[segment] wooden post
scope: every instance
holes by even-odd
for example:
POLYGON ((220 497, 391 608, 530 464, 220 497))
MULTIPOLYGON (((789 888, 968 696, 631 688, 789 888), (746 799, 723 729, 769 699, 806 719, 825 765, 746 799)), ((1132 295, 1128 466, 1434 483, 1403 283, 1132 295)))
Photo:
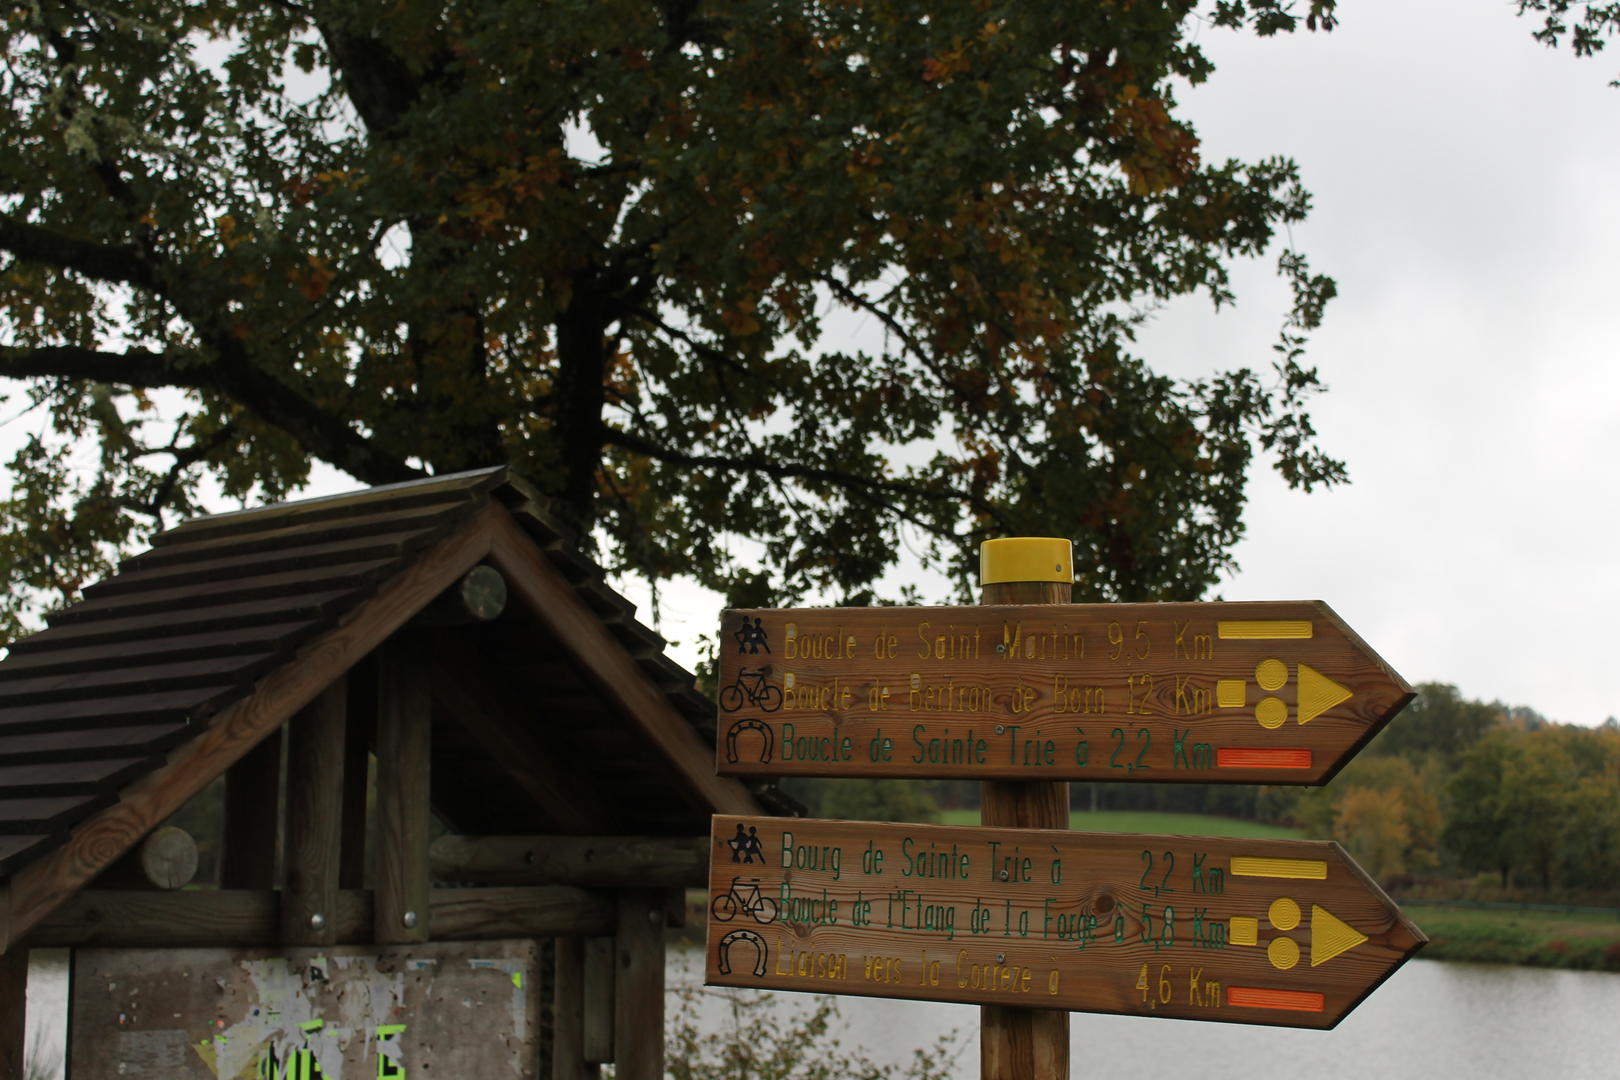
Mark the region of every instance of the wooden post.
POLYGON ((584 940, 584 970, 581 985, 583 1003, 582 1046, 584 1060, 590 1064, 612 1063, 614 1054, 614 989, 615 939, 608 937, 591 937, 584 940))
POLYGON ((281 729, 277 727, 226 772, 225 817, 221 857, 220 886, 225 889, 269 889, 275 886, 280 791, 281 729))
MULTIPOLYGON (((29 949, 25 946, 13 944, 0 957, 0 1080, 25 1080, 25 1043, 27 1031, 26 995, 29 957, 29 949)), ((0 904, 7 901, 5 890, 0 887, 0 904)))
POLYGON ((431 704, 424 658, 399 635, 384 644, 378 666, 378 718, 377 751, 378 875, 373 916, 376 944, 408 944, 429 941, 430 891, 429 860, 431 704))
POLYGON ((619 894, 614 963, 614 1063, 616 1080, 663 1080, 664 1018, 664 902, 661 894, 653 890, 625 890, 619 894))
POLYGON ((586 1060, 584 1036, 585 999, 584 995, 585 941, 581 937, 569 936, 554 939, 554 956, 552 1066, 551 1080, 599 1080, 600 1067, 586 1060))
POLYGON ((281 898, 281 940, 288 945, 329 945, 337 943, 337 913, 347 697, 346 679, 340 678, 290 721, 285 865, 286 881, 281 898))
MULTIPOLYGON (((981 1006, 981 1075, 984 1080, 1066 1080, 1069 1076, 1069 1014, 1065 1011, 1003 1006, 981 1006)), ((1067 539, 1015 538, 988 541, 981 545, 981 604, 1055 604, 1072 602, 1072 549, 1067 539)), ((1069 797, 1067 781, 989 781, 981 783, 981 824, 985 826, 1061 829, 1069 828, 1069 797)))
POLYGON ((374 663, 369 657, 350 670, 346 678, 348 686, 343 782, 340 870, 340 888, 361 890, 367 887, 370 868, 367 859, 369 770, 372 742, 376 729, 378 675, 374 663))

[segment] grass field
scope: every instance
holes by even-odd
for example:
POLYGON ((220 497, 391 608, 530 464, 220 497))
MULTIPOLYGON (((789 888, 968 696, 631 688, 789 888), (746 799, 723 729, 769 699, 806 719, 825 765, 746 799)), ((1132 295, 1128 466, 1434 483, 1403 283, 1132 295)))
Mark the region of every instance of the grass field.
MULTIPOLYGON (((1303 839, 1303 834, 1298 830, 1281 826, 1267 825, 1236 819, 1193 814, 1143 811, 1072 811, 1070 827, 1075 830, 1104 832, 1173 834, 1254 838, 1303 839)), ((979 810, 942 810, 941 823, 951 825, 979 825, 979 810)))

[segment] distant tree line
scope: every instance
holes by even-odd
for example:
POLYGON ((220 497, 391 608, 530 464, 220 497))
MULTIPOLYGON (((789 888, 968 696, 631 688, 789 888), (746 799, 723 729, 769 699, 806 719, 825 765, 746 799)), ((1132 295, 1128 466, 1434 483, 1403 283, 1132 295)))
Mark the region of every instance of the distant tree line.
POLYGON ((1424 684, 1416 701, 1328 786, 1303 794, 1292 817, 1313 836, 1337 838, 1370 873, 1386 881, 1409 877, 1491 876, 1499 887, 1568 894, 1620 895, 1620 723, 1612 717, 1596 728, 1550 723, 1532 710, 1466 700, 1449 684, 1424 684))
MULTIPOLYGON (((1200 813, 1297 826, 1312 838, 1338 840, 1371 875, 1387 884, 1407 884, 1416 879, 1480 879, 1498 889, 1620 898, 1620 723, 1613 718, 1596 728, 1551 723, 1531 709, 1465 699, 1453 685, 1431 682, 1418 687, 1419 696, 1328 784, 1318 789, 1197 784, 1071 784, 1074 809, 1141 810, 1200 813)), ((792 780, 783 785, 818 816, 905 821, 936 821, 939 809, 977 807, 980 787, 976 781, 792 780)))

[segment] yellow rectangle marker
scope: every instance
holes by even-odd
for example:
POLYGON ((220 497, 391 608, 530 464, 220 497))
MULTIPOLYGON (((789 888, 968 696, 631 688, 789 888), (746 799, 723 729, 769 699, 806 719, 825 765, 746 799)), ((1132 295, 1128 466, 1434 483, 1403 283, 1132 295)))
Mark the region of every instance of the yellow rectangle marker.
POLYGON ((1233 857, 1230 861, 1230 872, 1235 875, 1280 878, 1325 880, 1327 876, 1327 863, 1323 860, 1250 857, 1233 857))
POLYGON ((1217 706, 1223 708, 1240 708, 1246 704, 1246 685, 1245 680, 1219 679, 1216 685, 1216 698, 1217 706))
POLYGON ((1228 942, 1234 945, 1253 946, 1258 944, 1258 919, 1253 917, 1231 917, 1228 922, 1228 942))
POLYGON ((1313 637, 1313 623, 1308 620, 1222 620, 1217 623, 1218 637, 1222 639, 1272 640, 1279 639, 1308 639, 1313 637))

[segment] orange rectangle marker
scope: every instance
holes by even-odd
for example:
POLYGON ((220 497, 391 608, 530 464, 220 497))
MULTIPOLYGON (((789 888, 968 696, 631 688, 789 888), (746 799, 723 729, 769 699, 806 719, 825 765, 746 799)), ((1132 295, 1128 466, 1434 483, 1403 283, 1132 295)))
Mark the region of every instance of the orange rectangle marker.
POLYGON ((1227 989, 1227 1004, 1233 1006, 1307 1012, 1322 1012, 1326 1006, 1323 993, 1233 986, 1227 989))
POLYGON ((1311 749, 1297 748, 1219 748, 1216 752, 1216 767, 1227 768, 1308 769, 1313 765, 1313 753, 1311 749))

